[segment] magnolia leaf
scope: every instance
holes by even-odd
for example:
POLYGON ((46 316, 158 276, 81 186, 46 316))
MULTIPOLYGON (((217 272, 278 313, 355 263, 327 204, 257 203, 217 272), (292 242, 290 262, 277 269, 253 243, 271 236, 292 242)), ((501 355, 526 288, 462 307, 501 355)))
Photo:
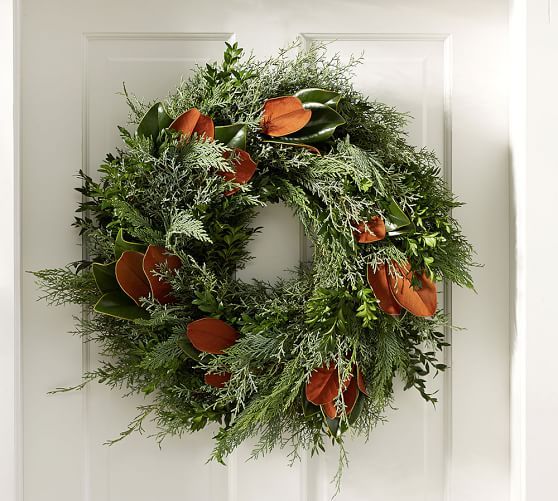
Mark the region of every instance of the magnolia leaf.
POLYGON ((304 397, 302 397, 302 407, 303 413, 305 417, 309 417, 315 415, 320 412, 320 407, 313 404, 304 397))
POLYGON ((339 393, 339 377, 336 365, 332 363, 328 365, 326 364, 319 368, 314 369, 306 386, 305 394, 307 399, 311 402, 317 405, 322 405, 333 401, 339 393))
POLYGON ((149 313, 145 310, 136 305, 134 301, 121 291, 119 290, 106 293, 98 300, 94 307, 95 312, 126 320, 145 319, 150 317, 149 313))
POLYGON ((197 108, 191 108, 180 115, 170 124, 170 128, 179 132, 185 137, 189 137, 195 133, 200 137, 203 136, 210 139, 214 139, 214 123, 210 117, 202 114, 197 108))
POLYGON ((420 275, 413 272, 408 262, 405 266, 401 266, 394 262, 394 266, 398 268, 402 276, 398 276, 388 275, 389 286, 393 296, 399 305, 407 310, 415 316, 426 317, 434 315, 437 308, 437 292, 435 283, 428 278, 424 272, 420 275), (421 287, 417 288, 412 284, 413 278, 420 278, 421 287))
POLYGON ((162 266, 169 271, 174 271, 180 268, 182 263, 179 257, 168 252, 164 247, 149 245, 143 258, 142 267, 150 286, 153 297, 158 300, 161 304, 167 304, 172 302, 176 299, 171 295, 172 287, 170 283, 163 281, 160 277, 155 275, 154 272, 160 272, 162 266))
POLYGON ((232 374, 227 372, 221 373, 213 373, 204 375, 204 382, 207 384, 216 388, 223 388, 227 382, 232 378, 232 374))
POLYGON ((306 88, 308 89, 303 89, 295 93, 295 97, 299 98, 303 104, 313 102, 320 103, 330 107, 336 109, 341 98, 341 94, 331 91, 323 89, 317 88, 306 88))
POLYGON ((238 332, 230 325, 221 320, 207 317, 188 323, 186 333, 187 337, 194 347, 200 351, 213 354, 222 354, 228 348, 234 344, 238 338, 238 332))
POLYGON ((161 102, 156 103, 149 109, 140 122, 137 129, 137 134, 146 137, 151 137, 155 143, 161 130, 168 127, 172 122, 172 118, 168 115, 161 102))
POLYGON ((304 108, 302 102, 297 97, 291 96, 284 96, 267 100, 264 104, 264 111, 261 123, 261 127, 264 134, 274 137, 286 136, 303 128, 311 119, 313 111, 304 108))
POLYGON ((335 401, 331 401, 321 405, 321 409, 323 413, 326 417, 330 419, 334 419, 337 417, 338 413, 337 409, 335 405, 335 401))
POLYGON ((312 115, 310 121, 299 131, 282 138, 282 141, 286 142, 310 144, 321 142, 330 138, 333 134, 338 126, 343 125, 345 121, 342 116, 330 107, 320 103, 304 103, 304 108, 311 111, 312 115))
POLYGON ((195 361, 200 361, 200 352, 194 348, 192 344, 188 340, 186 337, 183 337, 178 339, 177 343, 179 347, 183 352, 188 357, 195 361))
POLYGON ((123 252, 128 251, 145 252, 147 245, 143 244, 143 243, 127 241, 124 237, 123 229, 121 228, 118 232, 115 241, 114 250, 115 258, 118 260, 121 256, 123 252))
MULTIPOLYGON (((337 418, 333 419, 329 417, 324 412, 325 420, 327 426, 327 430, 333 439, 340 437, 340 418, 337 418)), ((322 406, 322 411, 324 411, 323 407, 322 406)))
POLYGON ((343 398, 345 406, 345 411, 348 416, 351 413, 354 407, 358 397, 359 391, 357 377, 352 377, 350 382, 346 389, 343 392, 343 398))
POLYGON ((149 282, 143 270, 143 262, 144 254, 136 251, 125 251, 117 261, 115 267, 115 272, 118 283, 121 289, 139 306, 141 298, 148 297, 151 289, 149 282))
POLYGON ((353 425, 357 420, 361 413, 365 405, 365 395, 361 394, 359 394, 353 407, 352 411, 348 417, 348 421, 349 425, 353 425))
MULTIPOLYGON (((257 165, 252 159, 247 151, 237 148, 234 151, 235 158, 233 162, 235 172, 221 171, 218 173, 227 181, 239 184, 246 184, 252 178, 256 171, 257 165)), ((225 196, 229 196, 239 191, 239 188, 234 188, 226 192, 225 191, 225 196)), ((223 155, 228 158, 234 153, 232 152, 227 152, 223 155)))
POLYGON ((221 126, 215 126, 215 139, 232 149, 239 148, 243 150, 246 150, 247 127, 245 124, 231 124, 233 125, 221 126))
POLYGON ((387 267, 385 264, 380 264, 375 271, 373 269, 371 265, 368 266, 367 275, 368 281, 373 290, 376 297, 379 301, 380 308, 386 313, 392 315, 399 315, 401 312, 401 307, 394 297, 389 285, 387 267))
POLYGON ((107 264, 93 263, 91 268, 97 286, 102 293, 105 293, 120 290, 115 274, 115 267, 116 261, 107 264))
POLYGON ((415 231, 415 227, 411 220, 407 217, 395 200, 392 198, 389 205, 385 219, 385 225, 389 235, 394 236, 412 232, 415 231))
POLYGON ((382 218, 378 216, 374 216, 367 222, 362 222, 357 225, 353 233, 358 243, 372 243, 384 239, 386 235, 386 227, 382 218))
POLYGON ((214 124, 212 119, 208 116, 201 114, 195 127, 193 132, 197 134, 199 137, 203 137, 211 139, 215 138, 214 137, 214 124))

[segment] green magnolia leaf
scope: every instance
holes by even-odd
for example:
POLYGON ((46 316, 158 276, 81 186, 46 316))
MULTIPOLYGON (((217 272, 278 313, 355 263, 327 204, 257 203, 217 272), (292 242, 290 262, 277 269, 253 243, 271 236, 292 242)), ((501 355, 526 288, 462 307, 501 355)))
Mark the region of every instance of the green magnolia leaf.
POLYGON ((327 430, 333 439, 340 437, 340 418, 338 418, 332 419, 327 416, 324 414, 325 421, 327 426, 327 430))
POLYGON ((392 197, 385 217, 385 225, 389 235, 392 236, 408 233, 415 231, 415 226, 398 205, 392 197))
POLYGON ((94 307, 95 312, 127 320, 133 320, 141 318, 146 319, 150 317, 149 313, 145 310, 136 305, 132 299, 128 297, 125 293, 119 290, 106 293, 98 300, 94 307))
POLYGON ((137 134, 146 137, 151 137, 155 143, 161 130, 169 126, 173 122, 172 118, 168 115, 161 102, 156 103, 149 109, 140 122, 137 129, 137 134))
POLYGON ((118 261, 123 252, 130 250, 131 251, 143 252, 147 249, 147 245, 137 242, 133 242, 125 240, 123 230, 119 229, 117 236, 115 240, 114 251, 115 257, 118 261))
POLYGON ((221 126, 215 126, 215 139, 221 142, 232 149, 237 148, 245 150, 246 148, 247 126, 244 124, 231 124, 233 125, 221 126))
POLYGON ((116 261, 107 264, 93 263, 92 266, 92 272, 94 276, 97 285, 99 289, 102 293, 106 293, 120 290, 120 288, 115 275, 115 269, 116 261))
POLYGON ((300 99, 302 103, 320 103, 330 107, 336 109, 341 98, 341 94, 331 91, 318 88, 306 88, 308 89, 303 89, 294 94, 294 96, 300 99))
POLYGON ((302 396, 302 407, 304 416, 307 417, 318 414, 320 411, 320 407, 309 402, 305 396, 302 396))
POLYGON ((281 142, 300 143, 309 144, 321 142, 330 138, 333 134, 338 126, 343 125, 345 121, 342 116, 330 107, 320 103, 303 103, 304 108, 312 110, 312 116, 308 124, 299 131, 290 135, 281 138, 281 142))
POLYGON ((365 394, 359 393, 358 397, 352 410, 348 417, 348 421, 349 425, 353 425, 358 419, 364 407, 365 403, 365 394))
POLYGON ((179 347, 184 353, 187 356, 195 361, 200 361, 200 352, 194 348, 194 346, 188 341, 186 337, 178 339, 177 343, 179 347))

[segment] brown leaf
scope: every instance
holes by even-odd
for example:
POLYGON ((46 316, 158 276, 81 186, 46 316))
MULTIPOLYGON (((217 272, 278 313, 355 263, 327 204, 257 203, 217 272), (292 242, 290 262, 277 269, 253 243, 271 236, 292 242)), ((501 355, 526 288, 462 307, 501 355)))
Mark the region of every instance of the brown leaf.
POLYGON ((402 276, 389 275, 388 278, 390 289, 396 301, 404 308, 414 315, 422 317, 432 316, 436 312, 437 306, 437 294, 436 285, 428 278, 424 272, 419 275, 411 269, 410 264, 400 265, 394 262, 394 266, 399 270, 402 276), (412 283, 413 277, 419 279, 420 287, 414 287, 412 283))
POLYGON ((208 116, 201 114, 197 122, 193 132, 199 134, 197 135, 201 137, 205 136, 205 137, 210 139, 214 139, 215 133, 215 129, 213 120, 208 116))
POLYGON ((214 139, 214 125, 212 119, 206 115, 202 115, 198 109, 193 108, 183 113, 179 116, 171 123, 170 128, 177 131, 181 132, 186 138, 190 137, 193 133, 197 133, 200 137, 204 136, 210 139, 214 139))
POLYGON ((331 419, 335 419, 337 416, 337 409, 335 405, 334 401, 331 401, 321 405, 321 407, 325 415, 331 419))
POLYGON ((399 315, 401 312, 401 307, 395 299, 389 286, 387 268, 385 264, 381 264, 377 268, 375 272, 369 264, 368 269, 368 281, 373 290, 376 297, 380 303, 380 308, 386 313, 393 315, 399 315))
POLYGON ((284 136, 295 132, 303 128, 310 120, 312 112, 303 108, 302 103, 296 96, 285 96, 267 100, 264 104, 264 112, 261 124, 262 130, 265 134, 274 137, 284 136))
POLYGON ((123 291, 138 305, 140 305, 140 298, 149 296, 150 290, 149 282, 143 270, 143 262, 144 254, 136 251, 124 251, 115 266, 115 273, 118 283, 123 291))
POLYGON ((384 221, 380 216, 374 216, 367 222, 362 222, 358 224, 354 232, 355 237, 359 243, 372 243, 384 239, 386 235, 386 229, 384 221))
POLYGON ((218 388, 224 387, 227 382, 231 379, 232 375, 227 372, 222 373, 218 373, 206 374, 204 376, 204 382, 209 385, 218 388))
MULTIPOLYGON (((257 166, 250 156, 249 153, 239 148, 234 149, 235 158, 234 162, 235 172, 220 171, 219 173, 225 180, 234 182, 240 184, 245 184, 252 178, 256 170, 257 166)), ((241 188, 235 188, 224 193, 227 197, 237 192, 241 188)), ((225 158, 229 158, 232 152, 227 152, 224 154, 225 158)))
POLYGON ((343 391, 343 398, 345 405, 345 410, 347 415, 351 413, 356 403, 358 396, 359 392, 358 381, 358 377, 352 377, 345 391, 343 391))
POLYGON ((172 288, 171 284, 160 279, 154 272, 160 272, 162 266, 171 271, 177 270, 182 264, 179 257, 170 253, 164 248, 160 246, 149 245, 143 259, 143 270, 149 282, 153 297, 158 300, 161 304, 167 304, 172 302, 176 299, 171 295, 172 288))
MULTIPOLYGON (((345 406, 346 414, 350 414, 356 403, 359 391, 359 383, 352 373, 343 384, 343 388, 345 388, 342 393, 345 406)), ((337 397, 337 392, 332 400, 322 404, 321 407, 324 412, 329 418, 333 419, 338 416, 338 411, 335 405, 335 401, 337 397)), ((335 376, 338 377, 338 372, 335 370, 335 376)))
POLYGON ((320 368, 314 369, 306 386, 306 391, 305 391, 307 400, 317 405, 327 404, 335 399, 339 392, 339 377, 337 369, 335 365, 331 363, 328 367, 327 363, 320 368))
POLYGON ((238 338, 238 333, 233 327, 223 321, 216 319, 207 317, 189 323, 187 327, 186 335, 193 346, 200 351, 213 354, 221 354, 228 348, 234 344, 238 338))

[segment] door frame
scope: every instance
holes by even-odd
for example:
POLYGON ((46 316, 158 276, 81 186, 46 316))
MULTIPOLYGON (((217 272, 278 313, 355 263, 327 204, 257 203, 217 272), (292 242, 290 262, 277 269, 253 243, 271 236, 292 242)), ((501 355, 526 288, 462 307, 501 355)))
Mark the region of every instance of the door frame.
POLYGON ((20 185, 19 152, 20 136, 19 131, 20 117, 19 94, 19 0, 0 0, 0 74, 4 75, 0 81, 0 169, 2 182, 0 182, 0 230, 3 245, 0 246, 0 260, 4 265, 0 271, 0 316, 1 320, 0 341, 0 423, 0 484, 7 500, 18 500, 22 498, 22 467, 21 454, 22 437, 21 428, 22 418, 20 364, 21 359, 20 300, 20 185))
MULTIPOLYGON (((558 36, 550 46, 548 40, 535 37, 534 25, 540 23, 540 29, 549 31, 552 0, 529 0, 510 0, 510 81, 510 163, 511 181, 510 190, 511 218, 509 222, 512 236, 510 247, 510 306, 511 326, 510 330, 511 350, 510 354, 511 400, 511 501, 531 501, 527 495, 527 470, 536 470, 535 455, 527 455, 526 438, 535 429, 525 421, 529 410, 537 408, 537 402, 527 398, 527 388, 533 385, 532 381, 527 386, 527 374, 533 361, 549 360, 553 351, 547 346, 540 346, 534 358, 532 351, 538 348, 529 344, 530 358, 527 358, 527 305, 540 294, 539 290, 525 291, 527 269, 539 256, 528 253, 532 250, 527 241, 527 216, 539 214, 541 201, 527 198, 526 180, 529 157, 527 150, 527 137, 541 128, 552 126, 550 113, 548 123, 533 125, 526 122, 526 116, 536 108, 528 98, 526 81, 529 79, 529 95, 537 93, 536 82, 528 76, 527 54, 542 51, 549 56, 558 53, 558 36), (530 17, 530 30, 526 29, 529 14, 548 12, 548 23, 542 18, 530 17)), ((2 319, 0 361, 0 441, 0 481, 7 500, 22 501, 22 438, 21 321, 20 281, 22 271, 20 265, 20 91, 20 0, 0 0, 0 73, 8 77, 0 80, 0 160, 2 179, 0 185, 0 229, 4 246, 0 246, 0 259, 4 265, 0 272, 0 315, 2 319)), ((554 171, 553 179, 545 178, 545 183, 558 186, 558 171, 554 171)), ((537 170, 530 164, 529 179, 537 180, 537 170)), ((538 485, 550 491, 553 477, 548 475, 546 486, 538 485)), ((538 457, 537 462, 546 462, 544 457, 538 457)), ((546 481, 538 477, 537 483, 546 481)), ((539 429, 537 435, 546 433, 539 429)))

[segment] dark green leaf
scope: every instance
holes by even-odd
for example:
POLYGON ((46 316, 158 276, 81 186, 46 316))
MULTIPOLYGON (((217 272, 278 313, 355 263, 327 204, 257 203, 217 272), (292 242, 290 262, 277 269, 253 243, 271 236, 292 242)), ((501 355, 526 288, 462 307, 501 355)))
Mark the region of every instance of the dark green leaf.
POLYGON ((303 394, 302 396, 302 403, 303 413, 305 417, 310 417, 310 416, 318 414, 320 411, 320 407, 311 403, 307 399, 303 394))
POLYGON ((282 142, 302 143, 307 144, 317 143, 329 139, 335 131, 335 128, 345 123, 343 117, 333 109, 321 103, 304 103, 304 108, 312 110, 312 116, 308 124, 299 131, 290 135, 281 138, 282 142))
POLYGON ((364 407, 365 403, 365 394, 359 393, 358 397, 352 410, 348 417, 348 421, 349 425, 353 425, 358 419, 364 407))
POLYGON ((149 313, 135 304, 133 300, 127 296, 123 291, 112 291, 104 294, 94 306, 94 311, 121 319, 132 320, 141 318, 146 319, 150 317, 149 313))
POLYGON ((115 274, 115 267, 116 261, 107 264, 93 263, 92 266, 92 272, 94 276, 96 284, 101 292, 104 293, 120 290, 115 274))
POLYGON ((339 437, 340 433, 339 427, 340 423, 340 418, 331 419, 324 414, 324 418, 327 426, 327 429, 329 433, 334 439, 339 437))
POLYGON ((294 96, 299 98, 303 104, 306 103, 310 103, 314 102, 323 104, 332 108, 336 109, 339 102, 341 98, 341 94, 331 91, 318 88, 306 88, 308 89, 303 89, 297 92, 294 96))
POLYGON ((233 125, 221 126, 215 126, 215 139, 221 142, 232 149, 237 148, 245 150, 246 148, 247 126, 244 124, 231 124, 233 125))
POLYGON ((200 352, 194 348, 192 344, 188 341, 189 340, 185 337, 178 339, 177 343, 180 348, 184 353, 186 355, 190 358, 196 361, 200 360, 199 356, 200 352))
POLYGON ((117 260, 119 259, 123 252, 130 250, 131 251, 143 252, 147 249, 147 245, 137 242, 133 242, 129 241, 124 238, 123 230, 120 229, 115 240, 114 253, 117 260))
POLYGON ((393 198, 390 201, 387 212, 385 216, 385 225, 388 232, 388 235, 393 236, 415 231, 415 226, 398 205, 393 198))
POLYGON ((146 137, 151 137, 155 143, 161 130, 169 126, 172 122, 172 118, 168 115, 161 102, 156 103, 149 109, 140 122, 137 129, 137 134, 146 137))

